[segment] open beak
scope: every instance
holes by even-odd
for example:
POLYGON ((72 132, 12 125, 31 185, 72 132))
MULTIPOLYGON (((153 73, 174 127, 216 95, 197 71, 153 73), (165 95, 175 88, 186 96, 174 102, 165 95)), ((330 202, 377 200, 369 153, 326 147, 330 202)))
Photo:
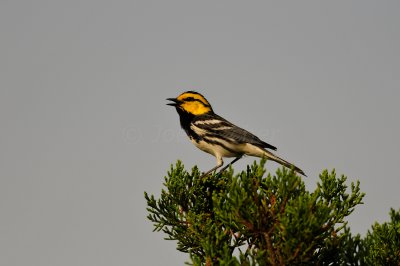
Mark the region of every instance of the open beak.
POLYGON ((179 100, 178 100, 175 98, 168 98, 165 100, 173 101, 171 103, 167 103, 167 105, 174 106, 180 105, 179 104, 179 100))

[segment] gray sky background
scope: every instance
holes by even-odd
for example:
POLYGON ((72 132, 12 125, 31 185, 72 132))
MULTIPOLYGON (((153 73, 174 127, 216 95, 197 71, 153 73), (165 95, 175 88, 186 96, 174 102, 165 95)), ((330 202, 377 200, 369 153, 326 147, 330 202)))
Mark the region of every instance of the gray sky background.
MULTIPOLYGON (((400 208, 399 186, 400 112, 400 1, 246 1, 13 1, 1 0, 0 5, 0 146, 0 265, 64 266, 75 265, 182 265, 187 256, 176 251, 176 243, 163 240, 164 234, 152 232, 153 226, 146 218, 144 191, 159 195, 168 166, 180 158, 188 168, 196 164, 205 171, 215 165, 215 159, 193 147, 180 128, 177 112, 164 104, 167 97, 174 97, 186 90, 196 90, 204 94, 213 105, 216 112, 236 124, 248 129, 266 141, 278 147, 278 154, 302 168, 309 176, 305 181, 309 189, 314 189, 320 172, 327 167, 348 176, 350 181, 360 180, 362 191, 366 192, 365 204, 357 208, 349 220, 353 232, 365 234, 374 221, 387 221, 390 207, 400 208)), ((235 170, 242 169, 254 159, 247 158, 236 164, 235 170)), ((274 171, 277 165, 268 161, 268 168, 274 171)))

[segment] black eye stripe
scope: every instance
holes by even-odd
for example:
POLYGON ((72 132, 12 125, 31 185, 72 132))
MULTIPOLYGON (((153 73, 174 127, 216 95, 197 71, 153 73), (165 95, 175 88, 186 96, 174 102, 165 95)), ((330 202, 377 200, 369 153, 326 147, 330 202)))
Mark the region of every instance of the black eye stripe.
POLYGON ((195 101, 199 102, 205 106, 207 107, 211 106, 198 99, 196 99, 192 97, 188 97, 183 100, 189 102, 193 102, 195 101))

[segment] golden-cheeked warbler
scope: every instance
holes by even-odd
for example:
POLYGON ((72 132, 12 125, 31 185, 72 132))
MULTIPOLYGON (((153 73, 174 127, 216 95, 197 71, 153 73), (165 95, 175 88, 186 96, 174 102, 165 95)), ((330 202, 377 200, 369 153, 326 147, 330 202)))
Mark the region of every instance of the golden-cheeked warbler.
POLYGON ((176 98, 168 98, 167 100, 172 101, 166 105, 174 106, 179 114, 181 127, 183 128, 194 145, 200 149, 216 157, 217 165, 202 175, 205 176, 223 166, 223 157, 236 157, 233 161, 222 169, 220 172, 222 172, 230 165, 236 162, 244 155, 266 158, 289 168, 293 168, 297 172, 305 176, 304 172, 296 166, 277 156, 266 149, 276 150, 277 148, 261 140, 256 136, 249 132, 235 125, 216 114, 214 112, 210 104, 202 94, 192 91, 188 91, 183 93, 176 98))

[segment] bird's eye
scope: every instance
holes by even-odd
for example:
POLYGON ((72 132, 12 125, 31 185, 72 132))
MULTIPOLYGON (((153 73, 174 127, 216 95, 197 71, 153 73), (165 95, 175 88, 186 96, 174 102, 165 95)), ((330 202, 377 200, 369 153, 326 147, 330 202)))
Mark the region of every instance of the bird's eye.
POLYGON ((192 97, 188 97, 184 100, 189 101, 194 101, 194 98, 192 97))

